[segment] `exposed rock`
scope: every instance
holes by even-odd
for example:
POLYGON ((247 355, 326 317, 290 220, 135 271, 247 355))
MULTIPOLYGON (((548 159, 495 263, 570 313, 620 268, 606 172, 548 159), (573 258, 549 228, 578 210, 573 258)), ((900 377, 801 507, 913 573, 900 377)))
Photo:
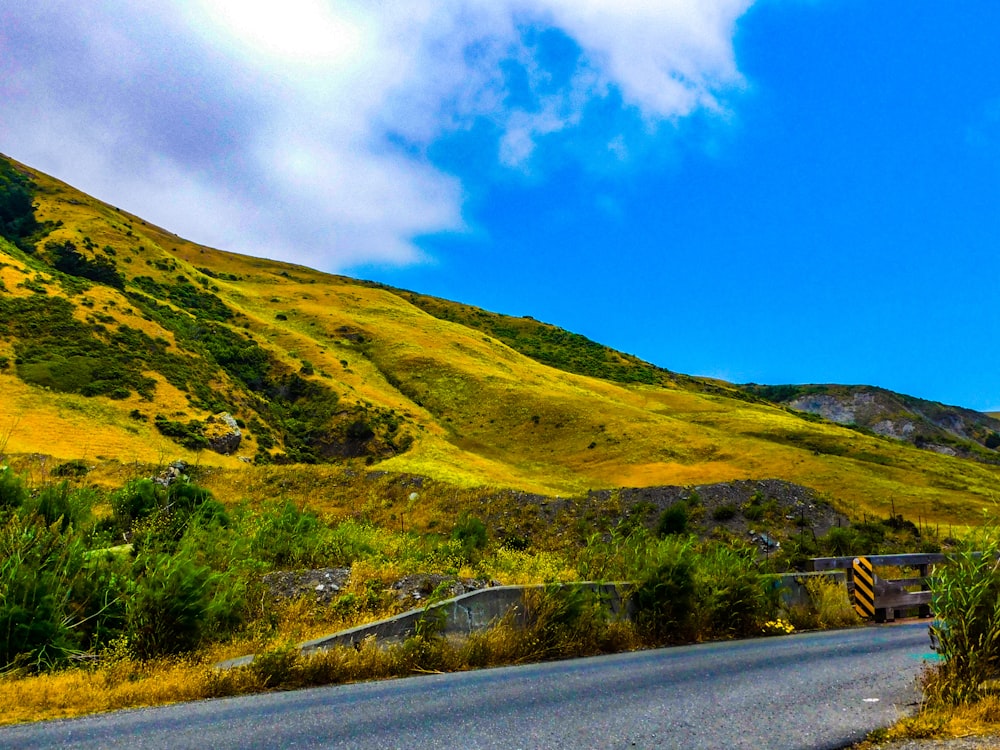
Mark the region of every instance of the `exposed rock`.
POLYGON ((426 599, 434 594, 441 598, 448 598, 499 584, 495 581, 489 581, 485 579, 470 579, 438 574, 415 574, 404 577, 392 584, 390 588, 397 592, 398 598, 402 601, 409 599, 419 602, 426 599))
POLYGON ((234 417, 227 412, 222 412, 206 419, 204 433, 212 450, 223 455, 230 455, 238 450, 242 439, 242 433, 234 417))
POLYGON ((158 475, 152 478, 154 482, 164 487, 168 487, 175 481, 184 477, 188 468, 188 464, 182 460, 178 460, 171 463, 158 475))
POLYGON ((262 579, 270 595, 275 599, 294 599, 305 596, 313 597, 318 604, 328 604, 339 595, 340 591, 346 584, 350 576, 350 568, 322 568, 324 569, 289 571, 278 571, 267 574, 262 579))
POLYGON ((742 388, 765 398, 799 411, 810 413, 840 424, 863 428, 883 437, 910 442, 919 447, 948 455, 964 457, 990 463, 1000 463, 1000 421, 993 415, 921 399, 870 386, 810 385, 788 386, 762 386, 750 384, 742 388))
MULTIPOLYGON (((291 599, 309 597, 319 604, 328 604, 338 597, 350 578, 350 568, 323 568, 311 570, 278 571, 267 574, 262 579, 271 597, 275 599, 291 599)), ((497 582, 483 579, 467 579, 449 575, 433 574, 410 574, 392 583, 386 588, 394 592, 401 603, 418 606, 435 592, 444 599, 485 588, 501 584, 497 582)))

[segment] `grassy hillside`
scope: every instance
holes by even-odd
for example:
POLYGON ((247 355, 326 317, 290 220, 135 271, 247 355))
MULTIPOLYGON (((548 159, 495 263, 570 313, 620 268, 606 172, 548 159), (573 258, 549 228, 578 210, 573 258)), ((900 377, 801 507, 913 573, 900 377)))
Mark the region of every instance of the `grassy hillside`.
POLYGON ((975 524, 1000 494, 1000 468, 926 450, 789 411, 728 384, 674 374, 552 326, 287 264, 198 246, 16 163, 0 185, 10 198, 0 212, 0 392, 0 454, 52 456, 52 464, 80 457, 97 466, 94 477, 125 472, 130 464, 157 464, 179 456, 206 468, 207 483, 226 501, 277 494, 302 497, 346 514, 354 509, 339 480, 372 470, 429 477, 438 489, 424 494, 412 517, 426 519, 471 488, 514 489, 575 498, 595 489, 779 478, 813 487, 850 515, 899 513, 941 523, 975 524), (224 411, 235 417, 243 438, 234 453, 225 456, 207 447, 224 411), (26 215, 25 195, 36 208, 26 215))

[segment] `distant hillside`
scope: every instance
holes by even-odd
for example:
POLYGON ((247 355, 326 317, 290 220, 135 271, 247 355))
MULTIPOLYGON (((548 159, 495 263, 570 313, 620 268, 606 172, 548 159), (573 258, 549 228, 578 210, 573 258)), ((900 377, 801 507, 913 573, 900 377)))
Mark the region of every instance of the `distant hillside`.
POLYGON ((751 385, 745 387, 756 395, 799 411, 815 414, 834 422, 866 429, 876 434, 910 443, 918 447, 952 456, 960 456, 990 463, 1000 463, 1000 419, 992 415, 903 395, 872 386, 810 385, 767 386, 751 385))
MULTIPOLYGON (((989 457, 993 422, 963 422, 961 437, 927 433, 927 444, 965 447, 948 456, 825 421, 769 402, 782 394, 672 373, 553 326, 298 266, 201 247, 16 162, 0 162, 0 454, 39 455, 119 466, 181 458, 218 472, 215 482, 238 499, 246 494, 285 491, 308 475, 307 493, 319 500, 334 478, 369 473, 428 477, 440 486, 522 491, 566 498, 623 487, 690 486, 741 480, 781 479, 811 488, 849 515, 897 511, 927 520, 974 524, 1000 491, 1000 467, 964 459, 989 457)), ((378 497, 357 500, 371 517, 382 511, 378 497)), ((458 489, 437 495, 441 504, 457 503, 458 489)))

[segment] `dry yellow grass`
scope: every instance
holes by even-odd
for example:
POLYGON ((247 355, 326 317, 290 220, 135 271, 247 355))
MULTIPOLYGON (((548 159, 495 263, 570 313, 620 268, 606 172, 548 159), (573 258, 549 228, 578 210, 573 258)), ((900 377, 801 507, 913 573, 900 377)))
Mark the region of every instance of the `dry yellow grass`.
POLYGON ((933 739, 943 740, 961 738, 976 740, 983 743, 979 747, 1000 747, 1000 697, 989 696, 973 704, 954 707, 925 707, 916 715, 904 717, 890 728, 873 733, 869 739, 854 746, 854 750, 876 750, 886 743, 910 740, 933 739))
POLYGON ((122 661, 101 669, 73 669, 31 677, 15 678, 8 676, 0 678, 0 724, 5 724, 71 717, 135 707, 161 705, 207 697, 206 679, 209 668, 206 664, 196 661, 173 660, 141 664, 128 661, 122 661))

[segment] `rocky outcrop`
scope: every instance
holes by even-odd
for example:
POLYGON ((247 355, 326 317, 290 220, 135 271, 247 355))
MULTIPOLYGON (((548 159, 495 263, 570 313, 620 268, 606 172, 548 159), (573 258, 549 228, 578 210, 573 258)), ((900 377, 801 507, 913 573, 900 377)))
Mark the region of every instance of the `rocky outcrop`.
POLYGON ((225 455, 233 454, 239 449, 242 439, 242 433, 234 417, 227 412, 222 412, 213 416, 208 417, 205 422, 204 433, 211 449, 216 452, 225 455))
POLYGON ((795 410, 814 414, 836 423, 862 428, 888 438, 910 442, 919 447, 947 455, 966 457, 993 463, 1000 463, 1000 421, 995 416, 895 393, 884 389, 866 386, 817 385, 785 386, 760 386, 751 384, 743 388, 767 399, 795 410))

